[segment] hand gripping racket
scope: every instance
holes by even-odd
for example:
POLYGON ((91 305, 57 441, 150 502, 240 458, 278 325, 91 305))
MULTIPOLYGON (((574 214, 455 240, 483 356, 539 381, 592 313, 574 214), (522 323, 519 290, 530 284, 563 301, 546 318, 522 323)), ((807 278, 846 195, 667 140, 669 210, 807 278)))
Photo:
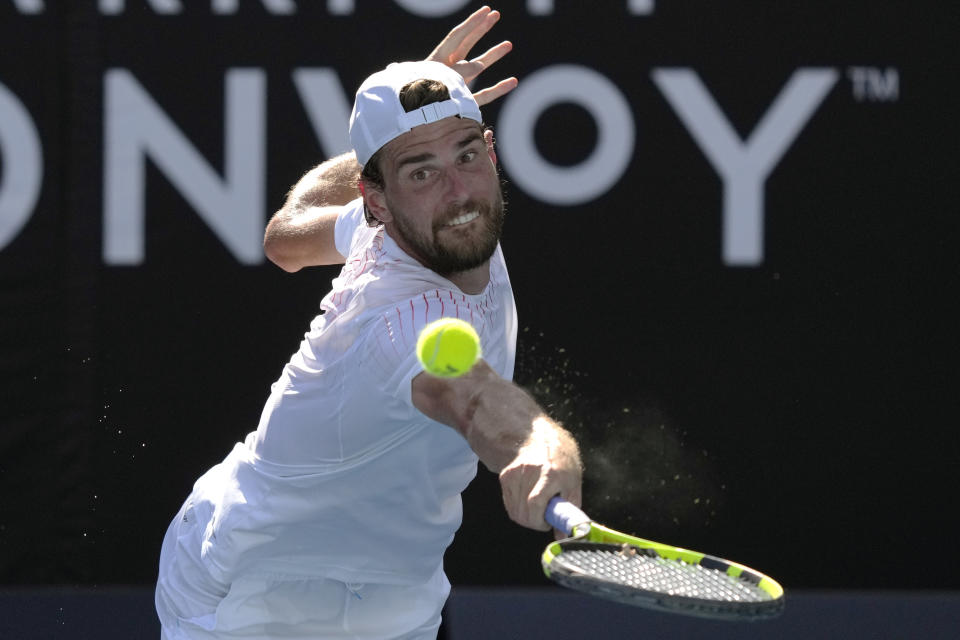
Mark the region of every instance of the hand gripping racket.
POLYGON ((715 557, 623 534, 593 522, 579 508, 557 496, 550 501, 545 516, 547 523, 572 537, 548 545, 542 555, 542 566, 547 577, 565 587, 610 600, 651 609, 713 619, 748 620, 771 618, 780 614, 784 606, 784 591, 776 581, 743 565, 715 557))

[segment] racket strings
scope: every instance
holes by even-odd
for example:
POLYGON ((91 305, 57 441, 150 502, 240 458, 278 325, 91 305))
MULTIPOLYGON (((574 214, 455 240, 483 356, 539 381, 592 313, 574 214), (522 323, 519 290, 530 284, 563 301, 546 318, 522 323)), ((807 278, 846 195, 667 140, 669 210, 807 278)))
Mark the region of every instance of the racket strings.
POLYGON ((724 572, 677 560, 666 559, 649 550, 630 548, 629 552, 612 549, 566 550, 557 559, 573 570, 607 582, 631 588, 660 593, 672 596, 724 602, 762 602, 771 600, 770 595, 754 584, 728 575, 724 572))

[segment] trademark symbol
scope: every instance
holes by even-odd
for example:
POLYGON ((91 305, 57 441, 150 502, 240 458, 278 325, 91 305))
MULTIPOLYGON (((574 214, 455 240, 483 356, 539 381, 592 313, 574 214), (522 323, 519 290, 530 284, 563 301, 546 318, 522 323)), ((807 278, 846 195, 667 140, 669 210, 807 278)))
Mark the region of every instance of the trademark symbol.
POLYGON ((885 68, 852 66, 847 69, 847 75, 852 85, 854 99, 860 102, 896 102, 899 98, 899 73, 897 69, 892 67, 885 68))

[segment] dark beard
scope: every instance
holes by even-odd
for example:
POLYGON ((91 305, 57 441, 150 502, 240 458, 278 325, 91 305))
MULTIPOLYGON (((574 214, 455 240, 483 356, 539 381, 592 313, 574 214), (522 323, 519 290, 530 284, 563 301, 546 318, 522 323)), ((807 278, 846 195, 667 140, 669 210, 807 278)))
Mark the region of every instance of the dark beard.
POLYGON ((493 202, 487 202, 472 200, 462 205, 450 206, 441 217, 442 222, 435 225, 429 238, 417 232, 407 224, 407 218, 404 214, 394 216, 397 232, 424 265, 439 274, 446 276, 473 269, 482 265, 493 255, 501 236, 505 215, 505 211, 501 190, 497 189, 493 202), (447 237, 443 242, 439 238, 437 233, 444 229, 443 223, 453 219, 467 211, 477 210, 480 215, 478 220, 483 226, 477 239, 467 244, 461 239, 447 237))

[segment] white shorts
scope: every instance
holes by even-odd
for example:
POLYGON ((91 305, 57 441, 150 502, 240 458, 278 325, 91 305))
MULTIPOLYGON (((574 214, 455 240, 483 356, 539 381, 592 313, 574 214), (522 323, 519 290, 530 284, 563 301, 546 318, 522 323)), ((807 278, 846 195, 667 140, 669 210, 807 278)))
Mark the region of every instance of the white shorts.
POLYGON ((182 522, 182 511, 171 523, 163 543, 156 594, 156 605, 162 628, 161 640, 268 639, 288 639, 347 638, 359 640, 435 640, 441 621, 441 610, 451 589, 441 566, 425 584, 409 586, 370 584, 349 584, 321 577, 309 578, 274 575, 244 575, 228 585, 216 583, 195 557, 196 528, 182 522))

